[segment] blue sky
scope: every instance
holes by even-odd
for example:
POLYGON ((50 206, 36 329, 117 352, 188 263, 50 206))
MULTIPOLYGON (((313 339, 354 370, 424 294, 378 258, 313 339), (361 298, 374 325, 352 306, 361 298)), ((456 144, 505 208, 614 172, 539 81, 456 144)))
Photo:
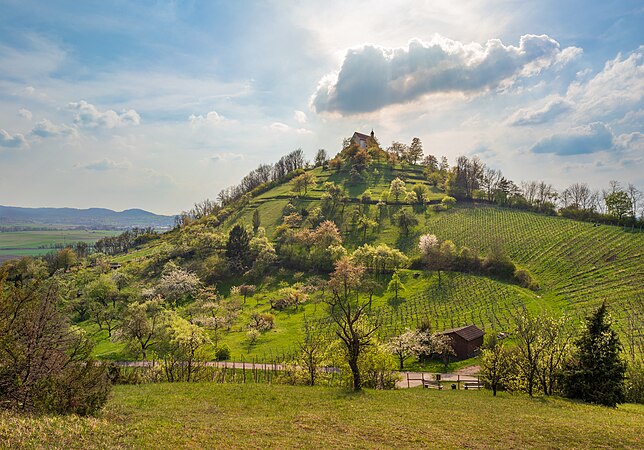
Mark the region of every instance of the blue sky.
POLYGON ((300 146, 311 158, 319 147, 336 154, 344 137, 373 129, 383 146, 420 136, 426 152, 454 160, 458 155, 477 155, 515 181, 542 179, 562 189, 579 180, 601 189, 612 179, 644 188, 644 4, 640 1, 441 1, 321 2, 115 1, 0 1, 0 204, 22 206, 108 207, 119 210, 136 207, 167 214, 176 213, 234 183, 260 163, 272 161, 300 146))

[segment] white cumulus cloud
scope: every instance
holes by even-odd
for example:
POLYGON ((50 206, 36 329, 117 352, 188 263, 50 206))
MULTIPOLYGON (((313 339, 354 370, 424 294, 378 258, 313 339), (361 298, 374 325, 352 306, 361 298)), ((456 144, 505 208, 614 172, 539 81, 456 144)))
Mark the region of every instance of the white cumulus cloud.
POLYGON ((120 111, 120 113, 113 110, 100 111, 97 107, 83 100, 76 102, 68 103, 68 109, 75 112, 74 122, 81 126, 93 128, 96 127, 113 128, 131 125, 138 125, 140 122, 140 115, 133 109, 120 111))
POLYGON ((214 126, 229 121, 224 116, 215 111, 211 111, 204 115, 196 115, 194 114, 190 115, 188 119, 193 126, 205 125, 214 126))
POLYGON ((311 107, 318 112, 338 112, 342 114, 349 114, 375 111, 389 105, 410 102, 428 94, 437 93, 477 93, 510 85, 517 77, 530 77, 551 66, 564 64, 580 53, 580 49, 569 47, 562 50, 558 42, 546 35, 525 35, 520 38, 519 46, 505 45, 498 39, 489 40, 485 45, 474 43, 466 44, 437 35, 429 42, 411 40, 407 48, 385 48, 372 45, 365 45, 348 51, 338 72, 324 76, 311 100, 311 107))
POLYGON ((0 129, 0 146, 10 148, 21 148, 27 144, 25 137, 21 134, 16 134, 12 135, 3 129, 0 129))
POLYGON ((72 127, 68 126, 64 124, 58 125, 54 124, 47 119, 43 119, 35 124, 35 125, 31 131, 32 134, 39 137, 44 138, 67 136, 73 136, 77 134, 76 129, 72 127))

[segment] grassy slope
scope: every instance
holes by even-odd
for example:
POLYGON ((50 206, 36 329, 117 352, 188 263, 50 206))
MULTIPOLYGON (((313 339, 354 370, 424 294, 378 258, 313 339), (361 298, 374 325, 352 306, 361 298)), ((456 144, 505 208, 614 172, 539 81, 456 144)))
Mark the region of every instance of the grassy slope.
POLYGON ((640 405, 623 405, 616 409, 579 404, 565 400, 549 398, 532 399, 519 395, 502 394, 494 399, 488 391, 441 391, 414 389, 399 391, 371 391, 355 394, 334 388, 317 388, 273 385, 176 384, 117 386, 102 418, 56 417, 31 418, 0 411, 0 448, 326 448, 628 448, 641 448, 644 443, 644 407, 640 405))

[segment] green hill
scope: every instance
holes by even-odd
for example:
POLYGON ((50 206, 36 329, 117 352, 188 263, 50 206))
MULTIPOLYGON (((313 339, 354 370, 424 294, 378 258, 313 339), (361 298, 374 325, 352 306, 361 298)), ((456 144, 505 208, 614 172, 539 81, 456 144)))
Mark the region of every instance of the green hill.
MULTIPOLYGON (((580 222, 558 217, 482 204, 460 203, 448 210, 435 206, 446 195, 427 181, 420 166, 395 166, 373 163, 357 181, 346 171, 311 169, 316 183, 305 191, 295 192, 292 182, 285 182, 226 208, 218 219, 208 216, 196 220, 116 259, 144 285, 154 285, 165 262, 171 260, 207 279, 210 272, 205 267, 221 256, 228 232, 235 224, 244 224, 250 231, 254 213, 258 211, 261 224, 270 240, 274 240, 284 214, 290 211, 302 214, 302 227, 306 227, 304 218, 319 209, 325 212, 324 218, 334 221, 341 232, 343 244, 349 253, 365 243, 373 245, 384 243, 401 250, 411 257, 418 256, 418 237, 426 233, 433 233, 442 240, 452 240, 458 247, 466 246, 484 256, 493 245, 499 245, 517 265, 530 271, 540 286, 539 291, 532 291, 506 281, 478 274, 444 272, 440 284, 436 272, 405 270, 400 274, 406 289, 396 303, 384 289, 390 277, 382 274, 378 280, 382 286, 374 292, 373 302, 384 322, 386 333, 391 334, 426 320, 437 330, 473 323, 487 330, 508 330, 512 313, 524 306, 534 311, 549 310, 567 313, 577 319, 605 299, 623 326, 626 316, 640 328, 644 323, 644 258, 644 233, 629 233, 618 227, 580 222), (386 203, 377 204, 396 177, 405 180, 408 191, 417 184, 427 187, 426 206, 397 203, 390 198, 386 203), (331 208, 324 198, 327 181, 341 187, 346 196, 331 208), (404 234, 395 221, 401 209, 413 214, 419 223, 404 234), (376 224, 365 229, 357 225, 354 218, 359 215, 369 216, 376 224)), ((312 299, 296 309, 276 312, 270 302, 278 297, 280 288, 297 282, 304 286, 319 275, 305 271, 301 273, 283 268, 269 271, 269 277, 249 280, 237 274, 209 281, 225 296, 233 285, 252 283, 257 285, 257 293, 244 304, 240 315, 230 329, 217 338, 229 346, 236 357, 266 356, 291 349, 299 337, 304 316, 320 317, 325 307, 312 299), (254 312, 275 314, 275 326, 250 348, 245 343, 246 323, 254 312)), ((101 343, 97 351, 114 352, 114 344, 101 343)))

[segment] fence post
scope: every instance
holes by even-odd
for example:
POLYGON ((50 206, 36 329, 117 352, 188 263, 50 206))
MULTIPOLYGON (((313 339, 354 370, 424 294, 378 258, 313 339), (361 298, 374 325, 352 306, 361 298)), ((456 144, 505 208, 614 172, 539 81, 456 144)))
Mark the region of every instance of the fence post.
POLYGON ((406 372, 407 383, 407 387, 410 388, 409 373, 410 372, 406 372))

